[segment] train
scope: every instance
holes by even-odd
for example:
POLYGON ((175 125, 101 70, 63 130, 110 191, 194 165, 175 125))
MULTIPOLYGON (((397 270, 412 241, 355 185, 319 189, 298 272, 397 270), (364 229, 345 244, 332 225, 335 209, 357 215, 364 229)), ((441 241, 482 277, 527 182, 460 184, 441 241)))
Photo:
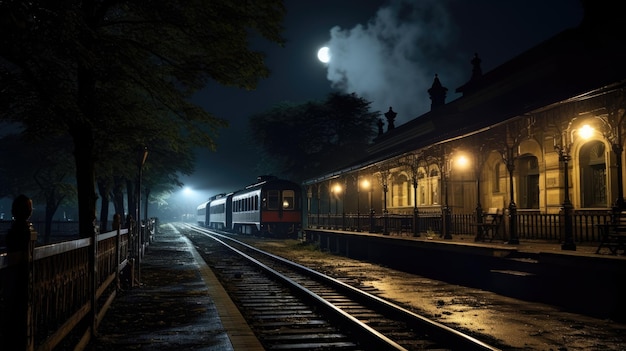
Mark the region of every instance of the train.
POLYGON ((198 225, 213 229, 227 231, 235 233, 284 238, 295 238, 301 229, 302 223, 302 191, 300 185, 294 182, 272 176, 260 176, 255 183, 233 192, 216 195, 197 206, 197 221, 198 225))

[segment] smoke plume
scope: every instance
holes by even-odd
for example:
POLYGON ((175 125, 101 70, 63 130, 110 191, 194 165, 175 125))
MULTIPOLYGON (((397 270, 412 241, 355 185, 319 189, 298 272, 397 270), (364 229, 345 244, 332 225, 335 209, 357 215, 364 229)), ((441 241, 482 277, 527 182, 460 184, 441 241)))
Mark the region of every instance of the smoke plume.
MULTIPOLYGON (((372 102, 372 109, 385 113, 391 106, 397 114, 396 125, 402 124, 430 110, 430 99, 427 91, 431 86, 437 73, 443 85, 449 89, 446 102, 451 101, 451 96, 464 75, 467 80, 470 66, 461 74, 453 63, 460 60, 451 56, 450 41, 455 31, 443 1, 427 1, 393 0, 390 4, 379 9, 375 16, 365 25, 360 24, 351 29, 343 29, 336 26, 330 30, 330 40, 328 44, 330 51, 331 59, 327 67, 327 78, 335 88, 347 93, 354 93, 372 102)), ((467 62, 469 58, 463 57, 462 61, 467 62)))

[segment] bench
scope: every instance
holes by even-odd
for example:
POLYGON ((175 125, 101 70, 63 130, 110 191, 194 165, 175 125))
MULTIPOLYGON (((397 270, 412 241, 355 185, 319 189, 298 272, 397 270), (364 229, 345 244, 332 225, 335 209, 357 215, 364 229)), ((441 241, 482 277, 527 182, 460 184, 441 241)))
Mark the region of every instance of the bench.
POLYGON ((615 214, 614 213, 610 222, 598 225, 600 236, 600 242, 595 253, 600 254, 603 248, 607 248, 611 254, 617 254, 619 250, 625 251, 626 247, 626 211, 622 211, 615 214))
POLYGON ((496 237, 500 237, 499 232, 502 223, 503 213, 502 209, 496 208, 490 208, 485 212, 483 214, 481 223, 474 223, 473 225, 477 226, 477 235, 474 241, 484 241, 488 238, 491 243, 496 237))

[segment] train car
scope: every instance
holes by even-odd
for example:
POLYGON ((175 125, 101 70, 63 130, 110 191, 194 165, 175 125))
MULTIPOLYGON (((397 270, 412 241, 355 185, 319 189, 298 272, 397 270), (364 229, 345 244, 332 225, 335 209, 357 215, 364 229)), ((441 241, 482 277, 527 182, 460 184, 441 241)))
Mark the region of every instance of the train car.
POLYGON ((272 177, 260 177, 259 182, 234 193, 232 199, 232 231, 239 233, 278 237, 296 237, 301 225, 301 189, 299 185, 293 182, 272 177))
POLYGON ((233 193, 216 195, 198 206, 198 213, 197 220, 199 225, 218 230, 225 230, 237 233, 279 237, 296 237, 301 227, 302 219, 301 207, 302 193, 300 186, 296 183, 271 176, 263 176, 258 178, 258 182, 233 193))
POLYGON ((230 230, 232 227, 232 200, 233 192, 228 194, 221 194, 214 197, 210 200, 207 212, 208 219, 206 222, 206 227, 219 230, 230 230))
POLYGON ((197 207, 197 224, 200 226, 206 226, 207 211, 207 207, 210 202, 210 200, 201 204, 197 207))

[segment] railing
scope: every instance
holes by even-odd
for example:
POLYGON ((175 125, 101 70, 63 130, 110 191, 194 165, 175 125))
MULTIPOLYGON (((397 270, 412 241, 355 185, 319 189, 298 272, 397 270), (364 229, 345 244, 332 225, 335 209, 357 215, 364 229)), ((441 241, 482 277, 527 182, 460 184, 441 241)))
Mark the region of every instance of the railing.
MULTIPOLYGON (((328 214, 319 216, 312 214, 308 217, 308 228, 315 228, 370 232, 374 233, 413 234, 413 215, 399 214, 389 214, 385 216, 374 214, 352 214, 338 215, 328 214)), ((562 214, 545 214, 534 212, 517 212, 516 219, 517 238, 531 240, 544 240, 556 242, 562 241, 562 214)), ((574 241, 581 243, 593 243, 599 241, 599 225, 610 221, 611 212, 604 210, 598 211, 577 211, 573 214, 574 234, 574 241)), ((422 234, 427 233, 440 234, 442 227, 442 217, 441 212, 419 212, 417 220, 417 232, 422 234)), ((476 228, 473 224, 477 222, 475 213, 465 214, 453 214, 451 216, 451 234, 464 235, 475 235, 476 228)), ((502 233, 509 235, 509 223, 508 214, 505 213, 505 219, 503 223, 502 233)))
MULTIPOLYGON (((136 236, 129 233, 128 229, 121 229, 98 235, 95 246, 92 238, 87 238, 34 247, 32 251, 32 262, 26 266, 18 264, 9 264, 10 254, 0 254, 0 318, 5 324, 10 316, 13 320, 20 320, 13 313, 17 311, 26 311, 26 325, 17 327, 20 330, 29 330, 32 335, 27 337, 27 350, 52 350, 58 347, 67 348, 67 343, 72 343, 71 349, 80 350, 84 348, 94 333, 120 287, 122 279, 122 272, 130 269, 129 280, 132 284, 132 248, 133 242, 138 243, 140 255, 151 240, 155 227, 154 221, 150 221, 143 235, 136 236), (29 297, 28 309, 25 305, 23 310, 15 309, 13 298, 20 299, 9 293, 23 273, 32 277, 21 281, 31 281, 25 289, 29 297)), ((11 335, 3 328, 0 332, 0 345, 11 345, 16 335, 11 335)))

